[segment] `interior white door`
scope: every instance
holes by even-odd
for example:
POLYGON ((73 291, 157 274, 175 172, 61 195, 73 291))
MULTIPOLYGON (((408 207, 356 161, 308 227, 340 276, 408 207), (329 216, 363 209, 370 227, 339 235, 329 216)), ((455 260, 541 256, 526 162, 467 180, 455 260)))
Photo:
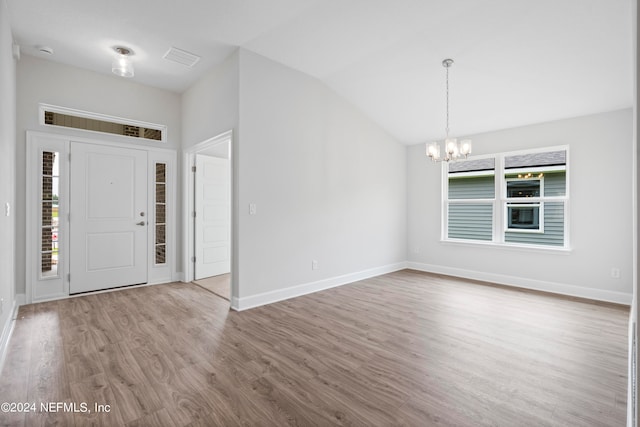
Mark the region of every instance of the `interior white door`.
POLYGON ((147 282, 147 152, 139 150, 71 142, 70 182, 70 293, 72 294, 147 282))
POLYGON ((230 159, 225 159, 196 154, 195 193, 195 274, 196 280, 206 277, 214 276, 230 272, 230 171, 230 159))

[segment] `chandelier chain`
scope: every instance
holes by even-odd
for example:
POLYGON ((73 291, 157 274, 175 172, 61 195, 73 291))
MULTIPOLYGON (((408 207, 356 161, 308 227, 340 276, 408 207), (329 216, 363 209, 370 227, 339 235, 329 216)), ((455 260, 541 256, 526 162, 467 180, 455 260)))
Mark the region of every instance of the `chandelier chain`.
POLYGON ((449 135, 449 68, 450 67, 446 66, 446 129, 445 127, 446 134, 447 139, 449 135))
POLYGON ((452 59, 448 58, 442 61, 443 68, 445 66, 446 84, 446 125, 445 129, 446 133, 444 144, 445 155, 441 158, 441 147, 438 142, 429 143, 427 146, 427 155, 435 162, 445 162, 454 161, 463 157, 466 159, 471 152, 472 147, 470 139, 464 139, 458 142, 457 138, 449 138, 450 112, 450 106, 449 75, 449 69, 454 62, 452 59))

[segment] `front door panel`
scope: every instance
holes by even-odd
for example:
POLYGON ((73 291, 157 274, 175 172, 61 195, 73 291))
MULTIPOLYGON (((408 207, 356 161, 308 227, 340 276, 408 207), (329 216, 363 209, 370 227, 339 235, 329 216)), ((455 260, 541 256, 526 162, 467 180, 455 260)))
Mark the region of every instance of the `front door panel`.
POLYGON ((70 294, 79 293, 147 282, 147 155, 146 151, 71 142, 70 180, 70 294))

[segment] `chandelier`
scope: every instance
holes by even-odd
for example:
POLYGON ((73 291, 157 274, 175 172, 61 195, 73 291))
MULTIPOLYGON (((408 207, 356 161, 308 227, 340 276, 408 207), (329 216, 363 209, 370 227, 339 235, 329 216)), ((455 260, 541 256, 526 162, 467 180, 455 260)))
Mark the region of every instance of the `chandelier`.
POLYGON ((449 69, 454 62, 452 59, 446 59, 441 63, 446 70, 446 129, 445 127, 446 134, 444 142, 445 152, 446 154, 444 158, 441 158, 441 148, 438 142, 427 144, 426 154, 435 162, 444 161, 454 161, 463 157, 466 159, 471 152, 472 146, 471 140, 467 139, 461 140, 460 142, 455 138, 449 138, 449 69))

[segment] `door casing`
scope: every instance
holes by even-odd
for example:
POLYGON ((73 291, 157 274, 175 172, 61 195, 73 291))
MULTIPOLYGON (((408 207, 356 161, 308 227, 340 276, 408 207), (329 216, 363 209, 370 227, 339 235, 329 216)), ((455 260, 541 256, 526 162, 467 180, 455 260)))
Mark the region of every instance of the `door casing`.
POLYGON ((194 280, 194 221, 193 215, 194 209, 194 174, 191 169, 195 164, 195 155, 198 153, 221 144, 229 144, 229 156, 231 172, 231 239, 230 243, 231 253, 231 308, 237 311, 240 284, 238 278, 238 231, 237 227, 238 201, 236 183, 236 168, 237 160, 234 149, 233 140, 233 132, 230 130, 183 150, 182 169, 182 189, 183 197, 182 201, 183 235, 183 244, 182 249, 183 259, 184 281, 189 282, 194 280))

